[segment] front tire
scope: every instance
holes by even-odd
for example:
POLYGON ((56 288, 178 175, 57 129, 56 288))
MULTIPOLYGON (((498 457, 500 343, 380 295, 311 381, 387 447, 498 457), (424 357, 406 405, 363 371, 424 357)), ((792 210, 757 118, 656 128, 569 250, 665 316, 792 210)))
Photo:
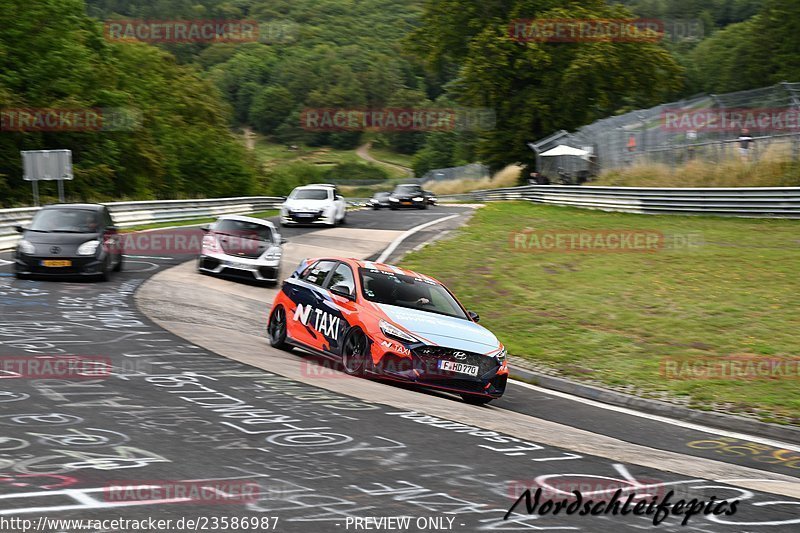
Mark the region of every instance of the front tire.
POLYGON ((269 322, 267 327, 270 345, 275 348, 286 351, 291 351, 292 347, 286 342, 287 332, 287 326, 286 313, 283 306, 278 306, 271 313, 269 322))
POLYGON ((352 376, 363 376, 366 370, 368 355, 368 340, 365 334, 359 328, 353 328, 348 334, 344 342, 342 352, 342 363, 345 373, 352 376))
POLYGON ((102 282, 108 282, 110 279, 110 274, 113 268, 110 264, 110 260, 107 258, 102 267, 102 271, 98 276, 98 280, 102 282))
POLYGON ((118 262, 115 266, 113 270, 115 272, 121 272, 123 269, 123 265, 124 261, 122 252, 119 255, 118 262))

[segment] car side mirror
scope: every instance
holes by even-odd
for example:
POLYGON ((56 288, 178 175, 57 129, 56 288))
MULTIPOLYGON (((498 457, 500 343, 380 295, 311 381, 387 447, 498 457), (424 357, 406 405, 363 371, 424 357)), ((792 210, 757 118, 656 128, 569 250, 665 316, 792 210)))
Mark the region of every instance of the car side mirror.
POLYGON ((111 225, 106 227, 106 231, 113 232, 118 232, 119 230, 119 228, 115 226, 111 225))
POLYGON ((330 290, 330 292, 339 296, 350 299, 355 299, 349 287, 345 285, 334 285, 330 290))
POLYGON ((202 232, 207 233, 210 231, 210 227, 206 225, 202 226, 201 225, 200 229, 202 232))
POLYGON ((20 233, 24 233, 25 229, 23 226, 19 225, 15 225, 14 228, 16 232, 20 233))
POLYGON ((469 311, 467 312, 470 319, 474 322, 478 323, 480 319, 479 314, 473 311, 469 311))
POLYGON ((342 200, 344 199, 343 196, 339 195, 336 195, 336 200, 342 200))
POLYGON ((288 240, 284 238, 281 238, 280 240, 280 244, 282 245, 288 243, 288 240))

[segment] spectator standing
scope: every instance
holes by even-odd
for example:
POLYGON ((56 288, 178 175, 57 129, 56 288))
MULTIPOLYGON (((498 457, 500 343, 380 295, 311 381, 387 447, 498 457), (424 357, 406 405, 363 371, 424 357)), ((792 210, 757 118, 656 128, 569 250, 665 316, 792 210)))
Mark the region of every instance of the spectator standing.
POLYGON ((743 128, 740 135, 738 139, 740 156, 746 161, 749 160, 750 154, 751 145, 755 140, 750 136, 748 128, 743 128))

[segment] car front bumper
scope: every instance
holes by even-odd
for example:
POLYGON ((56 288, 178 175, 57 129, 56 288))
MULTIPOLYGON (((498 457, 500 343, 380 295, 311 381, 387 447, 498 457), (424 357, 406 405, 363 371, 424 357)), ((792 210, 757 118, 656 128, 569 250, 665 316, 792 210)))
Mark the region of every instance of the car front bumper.
POLYGON ((105 263, 105 256, 76 256, 72 257, 62 256, 47 256, 25 255, 17 253, 14 258, 14 270, 17 275, 30 276, 46 276, 50 277, 67 276, 96 276, 102 274, 105 263), (69 266, 62 266, 56 267, 43 265, 43 261, 70 261, 69 266))
POLYGON ((500 398, 505 391, 509 371, 507 361, 499 362, 496 358, 476 353, 467 353, 463 362, 479 368, 476 376, 440 369, 439 361, 455 361, 451 354, 457 351, 448 348, 420 346, 412 349, 395 340, 379 337, 372 342, 371 352, 373 364, 372 372, 382 378, 409 383, 450 392, 495 398, 500 398), (432 352, 428 356, 423 353, 424 348, 431 348, 432 352))
POLYGON ((391 201, 389 207, 392 208, 406 208, 404 207, 419 208, 428 205, 426 200, 419 201, 415 201, 410 199, 402 199, 398 201, 391 201))
POLYGON ((251 259, 214 253, 205 252, 199 256, 198 263, 198 270, 212 274, 219 274, 235 276, 262 282, 277 282, 279 277, 280 264, 280 260, 273 260, 251 259))
POLYGON ((285 225, 291 224, 304 225, 330 224, 334 221, 324 213, 306 213, 290 212, 281 214, 281 223, 285 225))

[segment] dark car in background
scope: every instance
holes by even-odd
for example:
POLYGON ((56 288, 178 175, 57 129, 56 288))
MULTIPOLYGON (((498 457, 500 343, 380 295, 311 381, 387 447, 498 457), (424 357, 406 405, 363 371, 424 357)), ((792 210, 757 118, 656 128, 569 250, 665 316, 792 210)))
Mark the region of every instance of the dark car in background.
POLYGON ((427 209, 428 203, 425 192, 419 185, 413 184, 401 184, 396 187, 389 197, 390 209, 395 210, 401 207, 409 207, 421 209, 427 209))
POLYGON ((22 239, 18 244, 14 254, 15 274, 17 278, 40 276, 71 276, 94 277, 107 281, 111 271, 121 271, 123 263, 123 252, 118 230, 106 206, 95 204, 58 204, 45 207, 38 211, 28 227, 17 226, 16 230, 22 234, 22 239))
POLYGON ((368 206, 373 209, 378 210, 382 208, 390 208, 390 203, 389 198, 391 194, 390 192, 379 192, 374 194, 372 198, 368 202, 368 206))

